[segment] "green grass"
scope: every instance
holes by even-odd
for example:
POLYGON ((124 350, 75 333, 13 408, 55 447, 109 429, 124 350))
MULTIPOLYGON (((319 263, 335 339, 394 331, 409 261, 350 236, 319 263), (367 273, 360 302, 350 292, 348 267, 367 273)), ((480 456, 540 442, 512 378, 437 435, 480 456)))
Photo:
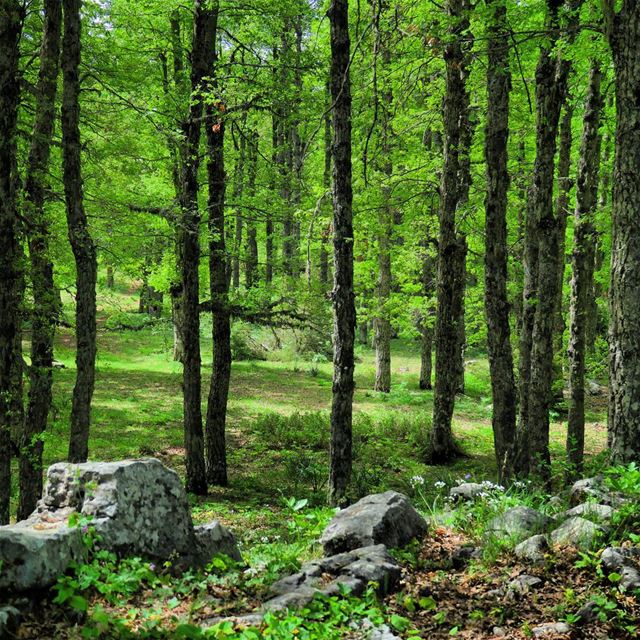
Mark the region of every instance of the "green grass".
MULTIPOLYGON (((270 349, 267 361, 242 361, 233 363, 228 415, 229 489, 212 489, 209 498, 194 503, 213 505, 231 524, 244 521, 243 510, 263 509, 277 514, 282 496, 308 497, 316 505, 324 500, 331 393, 332 363, 297 355, 291 332, 283 331, 281 350, 270 349), (294 438, 286 442, 287 432, 294 438)), ((432 412, 433 392, 418 389, 420 360, 417 342, 409 340, 392 341, 392 390, 388 395, 372 391, 375 372, 374 351, 360 344, 357 349, 354 404, 354 495, 387 488, 409 491, 409 479, 416 474, 424 477, 428 485, 472 473, 478 479, 495 477, 488 362, 481 356, 467 362, 465 395, 457 397, 453 431, 468 456, 447 467, 428 466, 422 460, 432 412)), ((104 460, 155 455, 182 474, 183 470, 181 365, 172 359, 172 328, 167 319, 140 330, 107 330, 105 320, 111 314, 135 310, 138 301, 133 287, 120 285, 114 292, 99 290, 98 357, 90 443, 90 458, 104 460)), ((71 329, 61 328, 57 334, 55 356, 66 368, 54 371, 54 407, 51 425, 45 437, 45 465, 65 459, 67 449, 70 402, 74 380, 75 341, 71 329)), ((605 444, 603 407, 589 406, 591 424, 587 427, 587 452, 596 454, 605 444)), ((202 320, 203 412, 210 380, 212 348, 208 320, 202 320)), ((552 453, 561 460, 567 425, 555 422, 551 429, 552 453)), ((255 341, 264 344, 270 340, 270 330, 254 328, 255 341)))

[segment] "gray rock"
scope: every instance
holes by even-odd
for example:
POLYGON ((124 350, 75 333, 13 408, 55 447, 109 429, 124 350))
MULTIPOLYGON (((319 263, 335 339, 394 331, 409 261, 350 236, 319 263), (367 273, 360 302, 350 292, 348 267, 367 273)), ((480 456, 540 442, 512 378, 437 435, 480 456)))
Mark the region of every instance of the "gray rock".
POLYGON ((606 485, 603 476, 597 476, 595 477, 582 479, 575 482, 570 489, 569 500, 571 506, 576 506, 589 500, 605 505, 618 506, 626 501, 623 496, 610 490, 606 485))
POLYGON ((485 533, 491 535, 503 538, 512 538, 521 539, 536 534, 544 529, 551 521, 547 516, 529 507, 523 506, 517 506, 506 511, 492 520, 489 524, 485 533))
POLYGON ((240 557, 231 534, 217 522, 194 529, 185 491, 177 474, 153 458, 106 463, 56 464, 49 467, 44 494, 33 514, 25 521, 0 528, 0 558, 3 568, 0 578, 0 588, 18 591, 49 586, 67 569, 72 561, 81 560, 85 552, 80 528, 68 528, 69 517, 76 513, 96 530, 98 547, 123 555, 137 555, 158 560, 173 558, 184 564, 206 564, 216 552, 226 553, 236 559, 240 557))
POLYGON ((605 395, 607 392, 606 387, 593 380, 587 380, 586 390, 589 396, 596 396, 605 395))
POLYGON ((17 630, 21 619, 21 614, 19 610, 14 607, 9 605, 0 607, 0 638, 6 638, 13 637, 17 630))
POLYGON ((371 495, 340 511, 335 515, 321 536, 320 541, 327 556, 381 543, 393 548, 405 545, 413 539, 423 536, 427 530, 426 522, 413 507, 407 497, 394 491, 388 491, 384 493, 371 495))
POLYGON ((401 569, 384 545, 374 545, 307 563, 295 574, 283 578, 272 585, 271 591, 276 597, 264 603, 262 610, 273 611, 304 606, 318 593, 330 596, 339 595, 345 586, 353 595, 361 595, 371 581, 378 584, 378 593, 384 595, 391 592, 400 580, 401 569))
POLYGON ((564 513, 563 516, 567 518, 577 516, 583 517, 589 519, 594 519, 598 521, 610 521, 614 513, 614 509, 609 505, 593 503, 587 503, 589 502, 580 504, 564 513))
POLYGON ((506 637, 507 633, 506 629, 502 628, 504 627, 494 626, 492 632, 495 637, 506 637))
POLYGON ((197 542, 198 554, 204 564, 210 562, 213 557, 218 554, 225 554, 237 562, 243 562, 234 535, 219 522, 215 520, 209 523, 195 526, 194 529, 195 537, 197 542))
POLYGON ((597 617, 599 609, 597 603, 593 601, 589 601, 578 610, 575 615, 577 616, 576 624, 581 625, 585 625, 595 621, 597 617))
POLYGON ((81 531, 77 528, 69 528, 67 524, 67 516, 57 519, 51 518, 45 519, 33 518, 11 525, 0 527, 0 560, 2 567, 0 574, 0 590, 21 591, 47 587, 53 584, 66 570, 72 562, 82 560, 85 554, 81 531))
POLYGON ((595 544, 599 536, 606 531, 603 527, 581 517, 575 516, 567 520, 550 534, 553 544, 564 546, 572 546, 581 549, 591 549, 595 544))
POLYGON ((546 535, 538 534, 528 538, 515 547, 514 552, 518 559, 529 562, 536 563, 544 561, 545 555, 549 551, 550 547, 546 535))
POLYGON ((372 623, 370 619, 366 619, 356 622, 352 622, 348 625, 358 633, 355 637, 358 640, 400 640, 400 637, 394 634, 388 625, 384 624, 377 626, 372 623))
POLYGON ((473 500, 481 493, 485 492, 486 488, 481 483, 463 483, 451 488, 448 495, 455 500, 473 500))
POLYGON ((640 589, 640 572, 638 568, 640 564, 640 548, 636 547, 609 547, 604 550, 601 555, 601 560, 604 567, 609 573, 618 573, 621 577, 618 584, 626 591, 632 591, 636 589, 640 589))
POLYGON ((542 637, 547 635, 556 634, 566 634, 570 633, 571 629, 566 623, 559 622, 557 623, 548 623, 537 626, 532 628, 532 632, 535 637, 542 637))
POLYGON ((37 510, 42 513, 72 508, 83 516, 92 518, 91 523, 101 537, 100 546, 122 555, 133 554, 165 560, 174 554, 190 556, 196 547, 196 540, 185 491, 177 474, 155 459, 113 461, 76 464, 58 463, 48 469, 46 492, 37 510))
POLYGON ((553 496, 549 499, 548 503, 549 505, 550 506, 555 509, 559 509, 562 508, 564 504, 564 500, 558 496, 553 496))
POLYGON ((522 574, 510 582, 507 586, 507 591, 512 593, 518 596, 522 596, 528 593, 536 587, 542 584, 542 580, 540 578, 526 574, 522 574))

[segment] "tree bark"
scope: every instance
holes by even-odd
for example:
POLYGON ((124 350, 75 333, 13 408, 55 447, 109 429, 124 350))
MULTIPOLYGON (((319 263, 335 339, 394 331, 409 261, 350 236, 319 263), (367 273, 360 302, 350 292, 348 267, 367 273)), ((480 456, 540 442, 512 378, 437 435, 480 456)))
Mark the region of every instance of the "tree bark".
POLYGON ((485 152, 487 189, 485 201, 485 310, 487 321, 487 334, 493 405, 492 424, 499 482, 507 480, 510 474, 511 454, 515 435, 517 390, 515 385, 509 316, 510 307, 507 288, 508 276, 507 197, 510 181, 508 170, 509 100, 511 81, 509 62, 508 26, 505 0, 489 0, 488 4, 491 12, 491 20, 489 28, 487 82, 487 109, 485 139, 485 152))
MULTIPOLYGON (((236 207, 233 250, 232 265, 232 285, 235 290, 239 289, 240 281, 240 267, 242 247, 243 227, 243 218, 242 211, 238 204, 244 189, 244 182, 246 149, 247 145, 245 137, 245 131, 241 129, 240 142, 240 147, 235 166, 234 179, 233 200, 236 207)), ((242 121, 246 121, 246 114, 242 121)))
POLYGON ((21 268, 19 261, 21 255, 18 233, 18 215, 16 199, 16 128, 20 90, 19 67, 19 44, 24 16, 23 3, 12 0, 0 0, 0 230, 0 330, 0 525, 8 524, 10 515, 11 477, 11 454, 12 450, 11 433, 11 395, 13 387, 13 373, 15 358, 15 338, 19 331, 20 286, 21 268))
POLYGON ((573 479, 582 473, 583 465, 585 427, 584 402, 584 391, 587 315, 589 311, 590 293, 592 289, 596 238, 594 215, 596 210, 600 153, 600 136, 599 132, 602 101, 600 92, 601 72, 598 62, 592 62, 587 101, 585 108, 583 132, 577 178, 577 200, 574 215, 574 250, 572 256, 572 270, 570 316, 570 335, 568 351, 570 378, 570 394, 567 439, 567 452, 569 467, 569 479, 573 479))
POLYGON ((610 389, 608 442, 613 460, 620 463, 640 462, 640 352, 637 347, 640 333, 640 193, 640 110, 637 105, 640 94, 640 4, 634 0, 624 0, 619 11, 613 15, 613 3, 606 2, 609 37, 613 54, 616 77, 616 144, 614 164, 612 214, 613 224, 611 274, 609 344, 610 356, 610 389))
POLYGON ((456 228, 456 214, 465 192, 464 175, 461 171, 461 161, 467 151, 462 148, 461 123, 468 119, 468 101, 466 85, 466 71, 467 59, 463 39, 468 36, 469 22, 468 14, 469 6, 466 0, 447 0, 446 9, 450 22, 449 31, 450 41, 445 45, 444 56, 446 67, 446 86, 444 104, 444 165, 440 191, 440 213, 438 246, 437 313, 435 331, 436 369, 433 420, 429 456, 430 463, 447 463, 460 453, 453 437, 451 425, 455 396, 459 383, 460 340, 465 278, 466 239, 456 228))
MULTIPOLYGON (((389 76, 391 57, 389 46, 392 32, 381 28, 380 22, 385 20, 385 12, 389 9, 387 0, 375 0, 374 5, 374 27, 375 31, 374 54, 374 65, 378 64, 377 59, 381 57, 382 78, 380 96, 375 85, 376 110, 380 110, 380 148, 381 158, 380 167, 382 175, 382 202, 378 212, 377 248, 378 278, 376 289, 377 307, 374 319, 374 337, 376 370, 374 390, 389 393, 391 388, 391 326, 388 309, 392 280, 391 251, 394 217, 391 201, 391 187, 390 182, 393 174, 391 139, 391 122, 393 103, 393 95, 389 76)), ((375 75, 376 80, 378 75, 376 70, 375 75)))
MULTIPOLYGON (((206 123, 208 154, 208 171, 209 249, 210 290, 213 313, 212 335, 213 341, 213 366, 208 401, 206 423, 206 445, 207 479, 210 484, 224 486, 228 484, 225 435, 227 404, 232 361, 231 346, 231 331, 227 271, 228 258, 225 243, 225 222, 224 207, 225 185, 224 152, 224 104, 220 102, 213 103, 209 102, 206 107, 206 123)), ((214 43, 217 26, 218 1, 211 8, 214 15, 213 37, 214 43)), ((209 74, 215 74, 215 63, 217 57, 214 53, 213 71, 209 74)), ((211 89, 216 90, 215 75, 211 89)))
POLYGON ((563 310, 563 291, 566 257, 566 233, 570 194, 574 182, 570 177, 572 141, 572 127, 573 108, 568 95, 565 100, 564 111, 560 126, 560 138, 557 173, 558 191, 556 202, 556 215, 558 226, 558 275, 554 331, 553 395, 556 401, 562 401, 564 384, 563 366, 564 356, 564 342, 565 320, 563 310))
POLYGON ((200 135, 203 110, 202 92, 204 88, 204 78, 210 74, 213 59, 214 43, 213 38, 215 23, 212 13, 204 0, 195 0, 194 32, 193 37, 191 79, 192 96, 187 117, 183 124, 184 152, 181 170, 180 202, 182 217, 178 233, 178 260, 182 285, 181 313, 182 317, 183 361, 183 398, 186 463, 186 486, 188 491, 198 494, 206 495, 207 487, 201 408, 201 368, 199 302, 200 215, 197 202, 200 135))
POLYGON ((25 210, 29 231, 28 238, 34 311, 32 317, 30 381, 27 414, 21 439, 18 519, 24 519, 30 515, 42 493, 42 458, 43 444, 41 435, 45 432, 52 399, 52 379, 53 345, 58 308, 50 249, 50 222, 44 210, 45 196, 48 186, 47 174, 49 165, 50 149, 55 119, 55 103, 59 66, 62 7, 59 0, 44 0, 44 24, 40 57, 40 67, 36 93, 36 109, 25 183, 25 210))
POLYGON ((81 150, 79 120, 80 111, 79 104, 80 87, 79 70, 81 51, 81 27, 80 16, 81 0, 63 0, 64 26, 62 53, 63 86, 62 107, 62 136, 63 176, 67 215, 68 234, 76 265, 76 365, 77 371, 72 402, 70 438, 68 456, 69 462, 82 462, 87 460, 91 412, 91 402, 94 390, 96 349, 96 286, 97 270, 96 249, 88 227, 88 223, 84 207, 81 168, 81 150))
POLYGON ((520 341, 520 398, 517 451, 514 460, 516 472, 522 475, 534 470, 548 479, 550 460, 548 445, 553 361, 553 333, 557 295, 558 269, 558 221, 553 208, 553 190, 556 142, 561 109, 566 93, 570 62, 563 59, 553 50, 558 37, 560 1, 549 0, 547 24, 551 35, 542 47, 536 71, 536 155, 533 172, 533 183, 529 194, 525 233, 523 314, 520 341))
MULTIPOLYGON (((257 238, 257 230, 254 218, 252 218, 247 221, 247 249, 245 275, 246 285, 248 289, 252 288, 257 282, 258 278, 258 266, 259 262, 257 238)), ((248 164, 249 162, 247 189, 249 197, 254 198, 256 193, 256 179, 259 144, 259 135, 257 129, 250 132, 248 164)))
MULTIPOLYGON (((432 390, 432 355, 433 339, 432 312, 428 315, 422 314, 418 322, 418 329, 420 334, 421 354, 421 365, 419 377, 419 388, 422 390, 432 390)), ((430 299, 434 295, 435 273, 435 262, 433 257, 429 252, 429 242, 424 242, 424 255, 422 261, 422 294, 425 299, 430 299)))
POLYGON ((334 353, 333 360, 334 368, 332 394, 329 492, 329 503, 336 505, 344 501, 351 474, 352 460, 352 405, 354 386, 354 339, 356 319, 353 283, 353 239, 351 133, 350 47, 348 20, 348 0, 332 0, 329 10, 331 41, 331 66, 330 75, 333 110, 333 142, 332 146, 333 170, 334 283, 332 295, 334 315, 334 353))

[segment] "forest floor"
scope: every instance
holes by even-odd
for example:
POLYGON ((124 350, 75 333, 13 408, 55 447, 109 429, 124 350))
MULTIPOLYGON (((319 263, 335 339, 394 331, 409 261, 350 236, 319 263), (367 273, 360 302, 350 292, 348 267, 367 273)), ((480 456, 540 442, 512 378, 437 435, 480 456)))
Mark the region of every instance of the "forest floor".
MULTIPOLYGON (((273 348, 272 332, 250 327, 247 341, 261 345, 267 360, 240 360, 233 364, 228 417, 229 487, 212 489, 206 498, 191 498, 194 522, 219 519, 238 534, 243 554, 253 569, 205 584, 206 604, 202 604, 202 583, 192 576, 170 586, 163 581, 116 602, 96 592, 89 598, 92 607, 105 607, 110 616, 129 620, 131 630, 139 627, 135 620, 172 623, 183 614, 194 623, 206 616, 250 611, 263 589, 280 575, 296 570, 299 563, 320 553, 316 539, 333 512, 324 506, 331 393, 331 362, 315 354, 296 354, 296 334, 282 331, 280 349, 273 348), (294 508, 292 498, 305 500, 304 508, 294 508)), ((448 467, 428 466, 422 460, 432 409, 432 392, 418 390, 419 344, 408 339, 397 339, 392 346, 392 391, 388 394, 374 393, 374 353, 368 346, 358 346, 354 406, 354 497, 392 488, 410 495, 424 514, 435 519, 445 503, 446 488, 463 478, 495 480, 488 363, 481 354, 467 357, 465 393, 456 400, 454 432, 467 456, 448 467)), ((181 366, 172 360, 172 328, 166 320, 138 330, 109 330, 109 314, 134 311, 138 299, 125 287, 118 292, 101 296, 97 372, 89 456, 100 461, 153 455, 183 473, 181 366)), ((554 620, 552 614, 566 598, 577 600, 585 577, 565 558, 566 570, 545 591, 544 598, 503 611, 482 603, 480 595, 519 570, 512 560, 492 560, 481 568, 453 571, 444 556, 453 539, 459 542, 471 534, 452 521, 431 531, 430 536, 408 561, 403 592, 387 599, 386 606, 399 631, 423 637, 491 638, 493 626, 505 622, 513 638, 529 637, 531 626, 554 620), (424 583, 430 584, 428 596, 438 601, 439 616, 422 614, 407 604, 407 597, 425 598, 424 583)), ((56 370, 53 425, 45 437, 45 465, 65 459, 68 437, 68 418, 74 374, 73 334, 67 329, 59 330, 55 357, 65 367, 56 370)), ((76 620, 66 615, 63 608, 49 602, 26 623, 21 638, 112 637, 82 634, 76 620)), ((589 398, 586 451, 594 462, 606 444, 605 401, 599 398, 589 398)), ((551 427, 551 443, 557 489, 563 486, 562 456, 567 424, 557 415, 551 427)), ((203 389, 209 384, 211 344, 209 327, 203 326, 203 389)), ((110 567, 108 571, 127 574, 127 567, 110 567)))

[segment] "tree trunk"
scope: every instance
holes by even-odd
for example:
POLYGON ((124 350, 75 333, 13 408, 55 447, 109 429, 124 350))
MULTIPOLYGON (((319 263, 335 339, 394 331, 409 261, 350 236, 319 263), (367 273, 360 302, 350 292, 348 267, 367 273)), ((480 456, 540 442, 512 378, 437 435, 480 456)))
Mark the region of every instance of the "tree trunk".
POLYGON ((600 154, 600 116, 602 101, 600 92, 601 72, 598 63, 592 62, 588 94, 584 117, 584 123, 577 179, 577 200, 574 215, 574 249, 572 257, 572 270, 570 316, 570 335, 568 353, 570 377, 570 394, 567 439, 567 452, 569 464, 569 480, 581 474, 583 466, 585 420, 584 409, 584 388, 587 316, 589 309, 589 298, 593 283, 596 231, 593 218, 597 207, 597 195, 600 154))
POLYGON ((182 286, 181 306, 183 351, 183 398, 186 463, 186 486, 188 491, 204 495, 207 490, 201 407, 201 370, 199 301, 200 215, 197 202, 200 135, 203 110, 202 92, 204 87, 204 78, 210 74, 213 60, 215 19, 205 0, 195 0, 194 33, 193 37, 191 79, 192 97, 187 118, 183 124, 184 144, 184 154, 181 171, 180 203, 182 218, 178 233, 178 257, 182 286))
POLYGON ((13 388, 13 373, 15 358, 15 338, 19 331, 19 322, 21 266, 19 262, 21 253, 18 235, 18 215, 16 199, 16 128, 20 89, 19 68, 19 44, 25 8, 21 2, 10 0, 0 0, 0 230, 0 330, 0 525, 8 524, 10 515, 11 477, 11 396, 13 388))
MULTIPOLYGON (((213 344, 213 364, 208 401, 206 421, 206 447, 207 479, 209 483, 220 486, 228 485, 225 436, 227 404, 232 361, 230 313, 228 301, 227 256, 225 241, 225 226, 224 203, 225 189, 224 144, 225 123, 223 117, 225 109, 222 101, 206 105, 206 124, 208 155, 208 171, 209 249, 210 292, 213 314, 212 332, 213 344)), ((214 43, 217 26, 218 3, 216 0, 212 9, 214 16, 213 37, 214 43)), ((211 88, 215 92, 216 84, 215 75, 211 88)), ((215 62, 217 57, 214 52, 213 73, 215 74, 215 62)))
MULTIPOLYGON (((388 305, 391 292, 392 277, 391 266, 391 245, 394 221, 393 211, 391 203, 391 187, 390 182, 393 174, 391 139, 391 122, 393 103, 393 95, 389 76, 391 57, 389 43, 392 35, 389 30, 381 28, 380 22, 385 21, 389 3, 384 0, 375 0, 374 5, 374 27, 375 31, 374 52, 374 65, 381 56, 382 79, 379 97, 377 83, 374 88, 376 104, 376 111, 380 111, 380 146, 381 160, 382 202, 378 212, 377 246, 378 278, 376 289, 377 301, 377 308, 374 320, 374 342, 376 353, 376 369, 374 389, 380 392, 390 393, 391 383, 391 325, 389 317, 388 305)), ((375 79, 378 75, 376 70, 375 79)))
POLYGON ((47 175, 49 166, 50 149, 55 119, 55 104, 59 65, 62 7, 59 0, 44 0, 44 24, 40 57, 40 68, 36 93, 36 110, 25 182, 25 210, 29 231, 28 237, 34 310, 32 317, 30 378, 27 414, 21 439, 18 519, 27 518, 34 509, 42 493, 42 458, 43 442, 41 436, 45 432, 52 399, 52 379, 53 345, 58 308, 49 243, 50 237, 50 221, 44 211, 45 194, 48 187, 47 175))
POLYGON ((623 0, 620 10, 614 16, 612 6, 607 6, 610 39, 616 75, 616 147, 614 164, 612 213, 613 223, 610 306, 610 394, 608 443, 614 461, 622 463, 640 462, 640 352, 638 348, 638 337, 640 333, 640 195, 640 111, 637 104, 640 93, 640 4, 634 0, 623 0))
POLYGON ((428 459, 433 463, 445 463, 456 457, 459 451, 453 437, 451 425, 455 396, 459 383, 460 341, 464 291, 466 248, 466 239, 456 228, 456 214, 460 204, 464 199, 465 186, 460 162, 468 151, 462 148, 461 123, 468 119, 468 100, 466 87, 467 59, 462 40, 468 35, 469 23, 468 14, 469 6, 466 0, 448 0, 446 7, 450 23, 449 31, 450 41, 445 45, 444 56, 446 67, 446 87, 444 103, 444 165, 440 191, 440 210, 438 252, 437 297, 437 314, 435 330, 436 368, 433 421, 428 459))
MULTIPOLYGON (((245 131, 241 129, 240 136, 240 147, 238 156, 236 160, 234 175, 233 201, 236 208, 235 221, 233 250, 232 265, 232 285, 235 291, 239 288, 240 282, 240 261, 242 249, 243 223, 243 217, 241 208, 239 206, 239 201, 242 196, 244 188, 244 176, 246 149, 245 131)), ((246 111, 242 120, 246 123, 246 111)))
POLYGON ((333 142, 332 146, 333 170, 334 284, 332 295, 334 314, 334 352, 333 361, 334 367, 332 395, 329 494, 330 504, 337 505, 344 501, 351 474, 352 458, 352 405, 354 386, 354 339, 356 319, 353 283, 353 237, 351 135, 350 46, 348 22, 348 0, 332 0, 329 10, 331 41, 331 66, 330 75, 333 110, 333 142))
POLYGON ((564 378, 563 372, 565 320, 563 310, 563 291, 565 268, 566 232, 570 193, 573 186, 573 181, 570 177, 572 141, 572 125, 573 107, 568 98, 565 100, 564 113, 560 126, 560 140, 557 175, 558 187, 558 195, 556 201, 556 215, 558 223, 558 275, 554 332, 554 353, 553 394, 555 401, 561 402, 563 398, 564 378))
MULTIPOLYGON (((419 380, 419 388, 423 390, 432 390, 432 360, 433 330, 430 311, 429 316, 422 314, 417 325, 420 333, 421 355, 421 364, 419 380)), ((422 264, 422 294, 425 299, 431 299, 434 293, 435 263, 433 258, 429 252, 429 243, 425 242, 423 259, 422 264)))
POLYGON ((559 17, 559 2, 549 0, 549 16, 547 21, 551 35, 550 40, 542 47, 536 71, 536 156, 533 172, 533 182, 529 195, 525 234, 523 313, 520 341, 520 412, 515 470, 518 474, 525 474, 534 469, 548 479, 550 459, 548 447, 553 359, 553 333, 557 295, 558 265, 558 223, 553 207, 554 162, 560 113, 565 96, 570 62, 561 59, 553 50, 558 37, 559 17))
POLYGON ((510 180, 508 169, 507 147, 509 134, 509 95, 511 87, 509 56, 507 11, 505 0, 490 0, 491 18, 488 45, 487 90, 488 101, 485 137, 485 152, 487 189, 485 203, 485 310, 487 321, 487 337, 493 401, 492 424, 499 482, 508 479, 510 472, 510 457, 515 434, 517 393, 515 384, 509 318, 509 304, 507 287, 508 273, 507 198, 510 180))
POLYGON ((97 272, 96 249, 89 231, 83 200, 83 189, 81 171, 81 150, 79 120, 80 110, 79 105, 80 85, 79 72, 81 49, 81 27, 80 16, 81 0, 63 0, 64 30, 62 53, 63 86, 62 107, 62 138, 63 176, 67 215, 68 234, 76 265, 76 365, 77 371, 72 402, 70 437, 68 457, 70 462, 82 462, 87 460, 91 411, 91 402, 94 389, 96 349, 96 284, 97 272))
MULTIPOLYGON (((258 255, 257 232, 255 220, 252 218, 247 221, 247 250, 245 275, 246 285, 248 289, 252 288, 257 282, 258 276, 258 268, 259 260, 258 255)), ((254 198, 256 191, 256 179, 259 144, 259 135, 257 130, 250 131, 249 152, 249 167, 247 189, 249 197, 254 198)))

